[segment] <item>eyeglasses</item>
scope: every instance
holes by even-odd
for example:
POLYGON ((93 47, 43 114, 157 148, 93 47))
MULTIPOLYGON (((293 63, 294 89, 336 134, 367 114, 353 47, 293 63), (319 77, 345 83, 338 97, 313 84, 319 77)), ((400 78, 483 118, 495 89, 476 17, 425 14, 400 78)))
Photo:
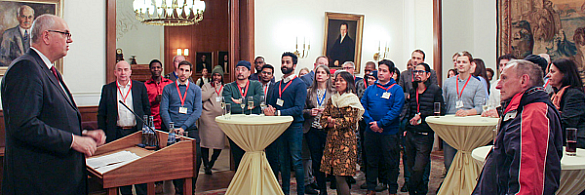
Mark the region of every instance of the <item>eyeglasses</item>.
POLYGON ((427 71, 421 70, 413 70, 413 73, 416 74, 420 74, 427 73, 427 71))
POLYGON ((262 61, 255 61, 254 64, 262 64, 264 62, 262 61))
POLYGON ((50 32, 55 32, 60 33, 64 35, 66 35, 68 41, 69 39, 70 41, 72 34, 70 32, 66 31, 50 30, 46 30, 50 32))
POLYGON ((355 69, 353 67, 342 67, 343 70, 348 70, 355 69))

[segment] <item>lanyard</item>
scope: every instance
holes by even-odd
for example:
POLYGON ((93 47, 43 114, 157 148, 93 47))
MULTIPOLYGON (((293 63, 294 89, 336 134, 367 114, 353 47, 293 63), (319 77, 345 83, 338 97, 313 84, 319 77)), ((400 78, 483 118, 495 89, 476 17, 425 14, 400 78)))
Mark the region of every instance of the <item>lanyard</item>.
POLYGON ((219 91, 217 90, 214 91, 216 92, 218 96, 220 96, 220 92, 221 92, 223 88, 223 84, 222 87, 221 85, 219 91))
POLYGON ((466 82, 461 91, 460 93, 458 88, 459 84, 458 86, 459 79, 459 75, 457 75, 456 87, 457 87, 456 89, 458 97, 458 99, 460 99, 462 95, 463 91, 468 83, 471 77, 471 75, 469 75, 469 77, 466 82))
MULTIPOLYGON (((419 94, 417 89, 416 92, 416 97, 417 109, 417 113, 420 113, 420 109, 419 98, 419 94)), ((427 88, 425 88, 425 90, 422 92, 425 93, 423 92, 426 91, 427 88)))
POLYGON ((551 79, 548 79, 544 86, 545 89, 549 84, 550 80, 551 79))
POLYGON ((281 81, 281 82, 279 86, 279 98, 283 97, 282 96, 282 93, 287 89, 294 79, 298 78, 295 76, 294 78, 290 80, 288 84, 286 85, 284 89, 282 89, 282 84, 284 81, 285 80, 281 81))
POLYGON ((178 82, 176 84, 177 91, 179 95, 181 103, 181 106, 184 106, 184 104, 187 94, 187 92, 189 88, 189 84, 187 83, 185 92, 183 96, 181 95, 178 82))
POLYGON ((249 85, 250 81, 248 80, 246 84, 245 91, 246 92, 242 93, 242 88, 240 88, 240 87, 236 82, 236 84, 238 88, 242 98, 245 98, 248 92, 249 85))
POLYGON ((317 93, 317 101, 319 106, 323 106, 322 105, 326 96, 327 90, 326 89, 321 99, 322 100, 319 100, 319 96, 317 93))
POLYGON ((380 88, 385 90, 386 92, 395 85, 397 84, 395 83, 389 86, 390 87, 385 88, 379 84, 377 84, 378 88, 379 86, 380 88))
POLYGON ((129 88, 127 95, 126 93, 125 97, 121 90, 119 86, 117 84, 118 92, 119 90, 121 97, 122 95, 123 101, 125 103, 127 98, 131 91, 132 87, 132 81, 128 81, 130 82, 130 90, 129 88))
POLYGON ((266 86, 264 86, 264 94, 266 97, 267 90, 269 86, 269 84, 266 84, 266 86))

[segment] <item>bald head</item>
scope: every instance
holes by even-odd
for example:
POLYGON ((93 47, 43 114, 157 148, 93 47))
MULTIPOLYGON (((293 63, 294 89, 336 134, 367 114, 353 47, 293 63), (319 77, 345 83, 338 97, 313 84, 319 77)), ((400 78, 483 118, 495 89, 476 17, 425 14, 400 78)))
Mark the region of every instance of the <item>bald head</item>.
POLYGON ((19 23, 19 26, 24 29, 30 29, 34 19, 34 9, 26 5, 22 5, 24 6, 20 6, 17 10, 17 19, 19 23))
POLYGON ((45 14, 38 17, 34 21, 32 26, 31 35, 32 42, 31 46, 38 50, 53 62, 67 55, 69 48, 69 44, 73 42, 67 23, 63 19, 53 15, 45 14))

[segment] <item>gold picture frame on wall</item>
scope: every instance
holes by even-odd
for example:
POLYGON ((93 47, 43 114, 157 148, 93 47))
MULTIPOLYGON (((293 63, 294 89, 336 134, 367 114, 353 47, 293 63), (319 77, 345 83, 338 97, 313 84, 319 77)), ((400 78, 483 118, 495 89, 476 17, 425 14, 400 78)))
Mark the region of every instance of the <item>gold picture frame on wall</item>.
POLYGON ((339 69, 345 61, 354 61, 356 68, 355 73, 359 73, 361 61, 361 55, 363 31, 364 15, 347 14, 326 12, 325 17, 324 44, 323 54, 329 58, 329 67, 333 69, 339 69))
MULTIPOLYGON (((27 52, 24 43, 24 35, 17 33, 20 25, 26 27, 30 26, 35 18, 43 14, 52 14, 61 17, 63 16, 62 12, 63 8, 63 0, 2 0, 0 3, 0 14, 3 18, 0 22, 0 40, 2 40, 0 43, 0 76, 3 76, 7 70, 10 64, 13 60, 27 52), (22 8, 25 9, 29 8, 35 11, 33 17, 29 20, 24 18, 19 20, 17 16, 17 11, 22 8)), ((63 74, 62 61, 61 59, 54 63, 58 70, 63 74)), ((30 36, 27 40, 30 40, 30 36)))

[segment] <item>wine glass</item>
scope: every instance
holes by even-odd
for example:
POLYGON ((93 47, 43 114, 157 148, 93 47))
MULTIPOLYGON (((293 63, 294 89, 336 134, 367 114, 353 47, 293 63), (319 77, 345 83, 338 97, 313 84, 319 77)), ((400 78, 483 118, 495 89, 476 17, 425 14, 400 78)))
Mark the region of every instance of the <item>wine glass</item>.
POLYGON ((225 100, 223 96, 221 97, 220 106, 222 110, 222 115, 226 114, 225 113, 225 100))
POLYGON ((246 105, 245 102, 245 98, 239 98, 238 100, 240 101, 240 105, 242 112, 242 114, 245 114, 245 110, 244 109, 246 105))
POLYGON ((441 103, 439 102, 434 102, 434 116, 438 116, 436 117, 440 116, 441 112, 441 103))
POLYGON ((225 110, 226 112, 224 116, 225 119, 231 119, 231 104, 229 103, 225 103, 225 108, 226 108, 225 110))
POLYGON ((254 107, 254 101, 253 96, 248 96, 247 100, 248 104, 248 109, 250 113, 250 115, 252 114, 252 110, 254 107))
POLYGON ((261 111, 261 115, 264 116, 264 109, 268 107, 267 106, 265 102, 265 98, 264 96, 260 96, 260 103, 261 111))

